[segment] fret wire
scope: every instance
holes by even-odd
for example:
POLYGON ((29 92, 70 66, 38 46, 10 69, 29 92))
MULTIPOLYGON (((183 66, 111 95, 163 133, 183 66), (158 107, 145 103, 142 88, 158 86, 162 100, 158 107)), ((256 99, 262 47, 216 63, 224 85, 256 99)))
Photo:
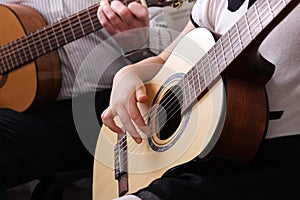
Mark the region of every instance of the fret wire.
POLYGON ((205 86, 207 86, 206 76, 204 68, 204 65, 202 61, 204 60, 201 60, 201 66, 203 73, 203 75, 205 86))
POLYGON ((261 30, 263 27, 260 16, 258 10, 257 5, 256 4, 252 5, 254 6, 254 8, 256 15, 258 21, 260 26, 261 26, 261 30))
POLYGON ((246 16, 247 15, 244 15, 244 19, 247 26, 248 33, 249 35, 251 41, 253 38, 251 34, 248 22, 248 20, 246 16))
POLYGON ((52 32, 54 36, 56 44, 57 44, 57 48, 58 46, 59 48, 60 44, 58 40, 57 35, 55 33, 54 26, 51 26, 52 32))
MULTIPOLYGON (((221 66, 223 68, 224 67, 223 63, 223 59, 221 59, 222 54, 220 54, 221 49, 220 46, 219 42, 217 41, 216 45, 215 43, 216 55, 215 53, 216 57, 216 60, 220 68, 221 66)), ((222 72, 222 69, 221 70, 222 72)))
POLYGON ((35 57, 38 57, 46 53, 46 49, 44 45, 43 38, 41 38, 40 34, 41 30, 40 30, 35 34, 32 36, 35 38, 34 43, 36 44, 37 50, 36 54, 37 56, 35 57))
POLYGON ((283 4, 286 5, 287 4, 286 0, 282 0, 283 4))
POLYGON ((7 57, 8 56, 5 56, 5 45, 2 49, 1 47, 2 50, 1 55, 2 53, 1 58, 3 61, 3 66, 1 66, 1 70, 3 67, 3 71, 6 71, 7 69, 8 64, 7 57))
POLYGON ((192 94, 194 95, 191 95, 194 100, 195 98, 197 95, 196 96, 195 83, 195 71, 194 70, 196 69, 193 68, 191 69, 192 73, 192 79, 190 80, 190 84, 192 87, 192 94))
POLYGON ((223 43, 222 39, 223 41, 222 37, 223 38, 222 36, 219 40, 220 42, 219 43, 221 47, 223 58, 225 65, 227 65, 227 62, 224 49, 223 44, 223 43))
POLYGON ((35 51, 33 55, 35 56, 33 57, 37 57, 38 54, 39 56, 39 51, 37 46, 36 41, 34 38, 34 36, 32 33, 30 36, 32 40, 31 43, 32 44, 35 51))
MULTIPOLYGON (((41 35, 40 34, 42 30, 38 30, 37 33, 37 35, 39 39, 37 39, 37 43, 38 41, 41 47, 42 47, 43 53, 46 53, 43 42, 42 41, 41 35)), ((40 52, 40 51, 39 50, 39 52, 40 52)))
POLYGON ((242 50, 243 48, 243 41, 242 43, 240 32, 237 24, 235 24, 235 27, 237 31, 239 43, 242 50))
MULTIPOLYGON (((10 63, 9 62, 9 56, 5 56, 6 63, 5 68, 5 70, 8 70, 9 68, 10 63)), ((3 48, 6 49, 8 48, 3 48)))
POLYGON ((20 57, 20 63, 21 65, 24 61, 24 60, 27 56, 25 50, 24 52, 25 47, 24 40, 20 40, 19 43, 19 47, 20 45, 21 43, 21 46, 17 51, 20 57), (24 48, 21 48, 23 47, 24 45, 24 48))
MULTIPOLYGON (((12 65, 12 66, 17 65, 18 65, 18 62, 17 53, 13 53, 12 55, 11 53, 12 65)), ((16 43, 12 43, 11 48, 12 50, 16 48, 13 46, 16 46, 16 43)))
POLYGON ((187 87, 188 85, 187 89, 188 93, 187 98, 188 96, 188 104, 192 103, 191 102, 192 97, 191 94, 191 89, 189 79, 186 79, 187 87))
MULTIPOLYGON (((12 63, 12 66, 17 65, 18 65, 18 60, 17 55, 18 57, 17 53, 13 53, 15 54, 10 54, 12 63)), ((11 46, 10 46, 12 50, 16 48, 16 44, 14 41, 14 44, 13 42, 11 46)))
POLYGON ((68 24, 64 23, 61 23, 63 28, 63 30, 62 31, 64 36, 67 41, 66 44, 70 42, 70 41, 74 41, 74 39, 76 39, 73 34, 74 32, 72 28, 72 26, 70 26, 68 22, 69 21, 66 21, 68 24))
POLYGON ((90 14, 90 10, 88 10, 87 13, 88 13, 88 17, 90 21, 90 23, 92 26, 92 30, 95 31, 96 30, 94 26, 94 24, 92 20, 92 18, 90 14))
POLYGON ((232 45, 232 41, 230 36, 231 34, 230 29, 227 34, 230 48, 232 55, 233 60, 235 57, 235 53, 232 45))
POLYGON ((0 67, 0 71, 2 74, 2 68, 3 68, 5 64, 4 65, 4 60, 3 51, 2 50, 4 49, 0 48, 0 60, 1 58, 0 67))
POLYGON ((86 26, 85 31, 81 30, 81 28, 77 27, 79 28, 74 27, 76 28, 72 30, 76 33, 75 34, 77 37, 78 38, 82 36, 83 36, 89 32, 92 32, 92 28, 90 23, 88 22, 90 21, 85 21, 87 20, 83 21, 83 23, 81 23, 81 27, 83 24, 85 28, 86 26))
POLYGON ((200 76, 201 78, 200 73, 198 67, 195 67, 197 76, 197 84, 198 82, 197 87, 197 92, 198 90, 197 96, 201 94, 202 91, 201 86, 201 80, 200 76))
POLYGON ((271 6, 269 0, 266 0, 268 8, 269 8, 269 12, 272 16, 272 19, 274 17, 273 10, 272 12, 271 6))
POLYGON ((202 87, 201 83, 202 79, 201 80, 202 75, 200 71, 199 70, 199 63, 196 63, 194 67, 195 67, 197 73, 198 83, 199 93, 200 95, 202 91, 202 87))
POLYGON ((206 81, 206 85, 208 85, 209 81, 208 79, 209 77, 209 71, 207 69, 206 65, 207 63, 205 59, 205 55, 203 55, 201 59, 202 63, 202 67, 204 72, 204 77, 206 81))
POLYGON ((197 69, 193 67, 194 68, 192 68, 194 73, 193 74, 193 85, 195 96, 196 99, 199 94, 198 81, 199 80, 198 77, 199 76, 198 73, 197 69))
POLYGON ((255 38, 256 36, 260 30, 261 30, 259 26, 256 25, 261 23, 258 22, 257 24, 258 17, 256 15, 255 8, 254 6, 250 8, 252 12, 249 12, 247 15, 248 27, 247 25, 250 35, 251 35, 250 40, 253 40, 254 36, 255 38))
MULTIPOLYGON (((13 59, 13 55, 12 57, 13 54, 9 54, 7 58, 9 62, 8 69, 9 70, 11 70, 13 65, 14 65, 13 59)), ((7 49, 9 53, 12 49, 12 45, 11 45, 9 46, 8 47, 7 49)))
POLYGON ((70 20, 70 18, 68 18, 68 22, 70 29, 71 32, 74 40, 76 39, 76 36, 75 36, 72 24, 70 20))
POLYGON ((206 86, 206 83, 204 75, 205 76, 202 72, 201 74, 201 71, 202 68, 199 64, 198 66, 199 74, 201 75, 200 78, 200 83, 201 89, 203 92, 206 86), (200 67, 201 69, 199 69, 200 67))
MULTIPOLYGON (((184 91, 185 101, 186 105, 189 105, 189 92, 187 87, 184 87, 184 91)), ((187 83, 186 79, 187 78, 183 79, 184 81, 184 86, 188 85, 187 84, 186 81, 187 83)))
POLYGON ((44 25, 43 29, 46 35, 46 40, 47 38, 48 45, 50 49, 51 52, 53 49, 51 43, 50 38, 47 32, 45 31, 47 31, 45 26, 44 25))
POLYGON ((224 54, 226 65, 230 65, 228 64, 233 60, 234 56, 231 51, 230 42, 228 39, 228 38, 227 34, 230 32, 228 32, 225 34, 224 35, 222 42, 222 46, 224 54), (229 48, 224 48, 224 47, 228 47, 229 48))
POLYGON ((244 47, 244 48, 250 43, 251 39, 249 35, 248 28, 247 24, 246 27, 242 27, 240 28, 244 28, 240 30, 245 31, 242 35, 241 33, 241 40, 243 41, 244 47))
POLYGON ((212 74, 212 69, 211 58, 210 60, 211 54, 210 56, 211 52, 209 51, 211 51, 210 49, 207 53, 208 57, 207 56, 208 62, 208 66, 210 73, 211 81, 210 82, 214 80, 213 73, 212 74))
MULTIPOLYGON (((80 25, 83 35, 85 35, 85 33, 84 29, 82 25, 82 23, 80 23, 80 25)), ((81 21, 80 14, 77 15, 79 21, 81 21)))
POLYGON ((217 69, 217 71, 220 75, 220 72, 219 65, 217 61, 216 50, 215 46, 213 46, 213 49, 214 53, 213 53, 214 55, 214 59, 215 65, 217 69))
MULTIPOLYGON (((203 75, 201 75, 201 77, 200 77, 201 91, 204 91, 206 87, 206 84, 205 84, 205 79, 203 75)), ((201 73, 200 73, 201 74, 201 73)))
POLYGON ((185 95, 185 87, 184 82, 185 76, 184 76, 179 83, 180 84, 178 84, 182 92, 183 100, 182 107, 185 107, 186 102, 185 95))
POLYGON ((22 45, 21 50, 23 50, 24 57, 25 57, 29 56, 27 52, 29 51, 26 51, 26 47, 28 50, 28 47, 26 41, 27 43, 27 39, 23 39, 25 40, 22 40, 22 45), (22 48, 23 47, 25 48, 22 48))
MULTIPOLYGON (((261 24, 260 22, 261 26, 265 27, 264 26, 266 25, 265 21, 267 20, 268 21, 270 17, 273 18, 269 15, 267 14, 270 13, 269 9, 264 9, 260 11, 259 8, 257 10, 260 16, 262 15, 263 16, 267 16, 267 18, 261 19, 260 18, 261 24)), ((268 6, 266 3, 265 6, 268 6)), ((271 9, 271 4, 270 7, 271 9)))
POLYGON ((65 36, 63 28, 61 23, 59 24, 61 29, 61 33, 64 39, 65 43, 64 44, 68 43, 67 42, 66 36, 65 36))
POLYGON ((192 79, 188 79, 188 84, 189 98, 189 104, 192 102, 193 98, 193 86, 191 80, 192 79))
POLYGON ((186 108, 187 106, 186 98, 185 91, 184 78, 183 78, 180 84, 182 85, 181 88, 183 96, 183 103, 182 104, 183 108, 186 108))
POLYGON ((34 59, 34 55, 33 50, 31 47, 32 46, 32 42, 30 40, 32 36, 31 33, 29 36, 28 34, 27 41, 27 48, 29 49, 30 53, 31 59, 34 59))
POLYGON ((54 31, 53 27, 50 27, 46 28, 46 29, 48 33, 47 35, 49 40, 49 44, 51 47, 51 51, 57 49, 58 46, 59 48, 59 43, 57 39, 56 34, 54 31))
MULTIPOLYGON (((20 50, 16 51, 17 52, 13 55, 15 55, 15 65, 18 65, 16 66, 20 65, 20 64, 22 60, 22 58, 20 54, 20 50)), ((17 48, 20 43, 15 43, 15 48, 12 49, 17 49, 17 48)), ((20 47, 19 49, 21 49, 20 47)))
POLYGON ((215 79, 220 73, 219 72, 219 68, 218 70, 217 64, 214 58, 215 58, 215 54, 213 52, 213 56, 211 57, 212 63, 212 67, 213 65, 212 70, 212 74, 214 75, 213 79, 215 79))
MULTIPOLYGON (((73 30, 72 32, 72 28, 70 26, 70 28, 65 30, 64 33, 65 36, 67 40, 67 43, 65 44, 67 44, 75 40, 74 37, 75 34, 76 37, 76 34, 73 30), (73 36, 73 32, 74 34, 73 36)), ((77 37, 76 38, 76 39, 82 37, 80 36, 84 36, 81 34, 77 37)))
POLYGON ((65 41, 63 31, 61 28, 61 25, 59 24, 55 24, 54 28, 55 26, 58 28, 56 28, 54 33, 57 41, 58 43, 58 47, 63 45, 64 43, 65 45, 65 41))

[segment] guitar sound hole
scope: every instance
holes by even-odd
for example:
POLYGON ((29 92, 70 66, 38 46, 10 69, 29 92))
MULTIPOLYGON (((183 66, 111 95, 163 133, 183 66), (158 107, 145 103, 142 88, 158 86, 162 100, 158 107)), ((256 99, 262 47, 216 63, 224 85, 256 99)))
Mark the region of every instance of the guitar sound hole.
POLYGON ((157 133, 157 137, 162 140, 166 140, 172 136, 177 129, 181 121, 182 116, 181 115, 181 110, 182 94, 180 89, 178 86, 174 86, 167 90, 167 91, 161 100, 159 104, 159 111, 157 116, 156 123, 158 123, 159 131, 155 132, 157 133))

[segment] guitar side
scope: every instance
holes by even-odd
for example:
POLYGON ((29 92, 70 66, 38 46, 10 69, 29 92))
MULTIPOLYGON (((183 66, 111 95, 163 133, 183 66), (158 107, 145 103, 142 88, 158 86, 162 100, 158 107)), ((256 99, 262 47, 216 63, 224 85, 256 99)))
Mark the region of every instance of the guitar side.
MULTIPOLYGON (((57 52, 54 51, 8 73, 0 75, 0 108, 9 108, 21 112, 25 110, 43 105, 55 100, 59 91, 60 87, 61 72, 60 71, 60 63, 57 52)), ((6 5, 0 5, 0 19, 6 19, 0 21, 1 30, 0 31, 1 38, 0 39, 0 46, 8 43, 28 34, 46 25, 46 23, 39 13, 30 7, 21 5, 8 4, 6 5)), ((14 49, 10 49, 6 51, 14 51, 14 49)))

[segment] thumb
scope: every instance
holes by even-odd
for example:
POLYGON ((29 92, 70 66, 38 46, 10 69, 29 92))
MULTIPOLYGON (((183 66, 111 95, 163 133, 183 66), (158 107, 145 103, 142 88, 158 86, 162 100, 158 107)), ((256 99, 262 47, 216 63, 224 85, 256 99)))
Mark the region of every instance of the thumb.
POLYGON ((148 99, 148 97, 146 93, 146 87, 143 85, 141 85, 137 87, 136 90, 136 97, 137 101, 141 103, 145 103, 148 99))

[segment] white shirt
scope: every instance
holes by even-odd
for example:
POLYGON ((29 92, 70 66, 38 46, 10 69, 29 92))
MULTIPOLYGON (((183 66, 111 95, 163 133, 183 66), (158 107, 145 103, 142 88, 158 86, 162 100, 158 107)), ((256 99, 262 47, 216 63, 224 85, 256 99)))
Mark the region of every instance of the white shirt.
MULTIPOLYGON (((275 72, 271 79, 266 85, 269 101, 269 107, 270 111, 283 111, 283 114, 281 118, 277 120, 270 120, 266 138, 270 138, 282 136, 300 134, 300 58, 299 54, 300 50, 300 7, 299 5, 277 26, 276 26, 259 47, 260 54, 275 65, 275 72)), ((249 0, 246 0, 242 6, 237 11, 232 12, 227 9, 227 0, 202 0, 196 2, 192 12, 192 18, 199 26, 206 27, 211 31, 220 35, 222 35, 227 32, 232 25, 247 11, 249 0)))

